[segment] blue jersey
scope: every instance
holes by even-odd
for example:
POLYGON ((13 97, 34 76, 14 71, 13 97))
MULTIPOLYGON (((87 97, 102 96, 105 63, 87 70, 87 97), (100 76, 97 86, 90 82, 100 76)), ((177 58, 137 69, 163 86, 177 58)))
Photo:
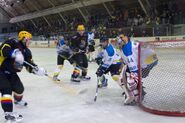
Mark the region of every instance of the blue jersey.
POLYGON ((98 55, 99 58, 100 56, 103 60, 103 65, 101 66, 108 68, 113 64, 121 64, 121 57, 117 52, 115 48, 114 48, 112 44, 108 44, 108 45, 105 50, 104 48, 103 51, 101 51, 98 55))
POLYGON ((59 47, 65 44, 64 39, 62 39, 58 41, 57 46, 59 46, 59 47))
POLYGON ((125 59, 127 66, 128 64, 128 67, 130 71, 130 72, 137 73, 138 71, 138 64, 137 66, 138 62, 137 64, 138 60, 138 55, 137 57, 138 53, 137 55, 138 51, 138 43, 134 42, 132 42, 129 40, 127 44, 123 45, 122 50, 124 57, 125 55, 126 61, 125 59))
POLYGON ((153 64, 158 61, 155 51, 151 48, 150 47, 142 48, 141 49, 141 56, 142 57, 138 58, 138 48, 139 44, 138 42, 134 42, 129 40, 127 44, 123 45, 122 50, 123 54, 123 58, 126 63, 125 63, 128 67, 130 71, 130 72, 134 73, 138 73, 138 62, 139 58, 140 60, 141 65, 140 63, 141 68, 145 68, 153 64))
POLYGON ((57 52, 58 54, 67 53, 72 54, 72 52, 71 48, 67 45, 65 43, 64 39, 63 39, 59 40, 59 42, 57 44, 57 48, 56 46, 57 52))

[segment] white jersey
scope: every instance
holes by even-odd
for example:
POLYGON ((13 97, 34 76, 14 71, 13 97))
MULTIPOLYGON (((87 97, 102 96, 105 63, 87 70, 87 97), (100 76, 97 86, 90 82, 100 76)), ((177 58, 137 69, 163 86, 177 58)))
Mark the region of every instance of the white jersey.
MULTIPOLYGON (((123 58, 126 63, 127 64, 130 71, 130 72, 137 73, 138 73, 138 49, 139 43, 131 41, 130 41, 122 47, 123 54, 123 58)), ((149 48, 142 48, 141 51, 141 68, 145 68, 149 65, 155 62, 156 60, 157 62, 156 52, 155 54, 154 50, 148 47, 149 48)))
POLYGON ((92 32, 89 32, 88 35, 88 42, 92 41, 93 39, 94 41, 95 36, 96 35, 92 32))
POLYGON ((103 60, 103 65, 101 66, 108 68, 113 64, 121 64, 121 56, 118 54, 117 53, 116 49, 112 46, 114 45, 109 44, 106 49, 103 49, 98 55, 99 58, 100 56, 103 60))

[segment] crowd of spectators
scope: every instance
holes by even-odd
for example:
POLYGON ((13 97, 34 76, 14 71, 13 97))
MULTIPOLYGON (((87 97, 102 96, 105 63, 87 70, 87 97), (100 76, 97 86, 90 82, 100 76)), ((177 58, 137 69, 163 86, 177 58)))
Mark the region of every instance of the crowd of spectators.
MULTIPOLYGON (((162 3, 158 5, 158 6, 154 4, 154 6, 152 6, 151 10, 149 14, 150 14, 149 21, 147 22, 152 22, 153 19, 153 22, 156 22, 154 23, 158 25, 161 24, 184 24, 185 22, 185 10, 184 5, 185 7, 185 1, 179 0, 175 0, 177 1, 170 0, 172 1, 164 2, 162 3)), ((155 1, 157 0, 154 0, 153 3, 157 3, 155 1)))
POLYGON ((155 29, 156 35, 160 35, 160 29, 157 25, 172 24, 180 24, 185 23, 185 2, 180 0, 176 1, 172 0, 171 1, 158 4, 154 4, 152 3, 157 3, 157 0, 150 0, 151 4, 151 8, 146 15, 141 7, 127 8, 123 6, 124 7, 115 7, 115 10, 113 11, 109 14, 105 11, 106 12, 94 12, 97 14, 92 14, 91 16, 87 17, 87 21, 83 21, 85 20, 80 16, 76 16, 72 15, 64 16, 66 23, 63 22, 61 18, 59 19, 49 19, 49 25, 43 18, 35 21, 37 27, 35 27, 30 23, 23 26, 25 27, 32 31, 32 33, 39 35, 46 35, 50 32, 50 35, 58 34, 60 32, 72 32, 76 30, 77 25, 82 23, 86 26, 87 30, 90 30, 91 28, 95 28, 98 36, 104 35, 108 33, 111 37, 115 37, 122 29, 119 28, 125 28, 123 29, 130 32, 131 36, 147 36, 154 32, 152 32, 147 30, 146 26, 151 26, 155 27, 155 29), (139 32, 138 31, 138 27, 140 27, 139 32))

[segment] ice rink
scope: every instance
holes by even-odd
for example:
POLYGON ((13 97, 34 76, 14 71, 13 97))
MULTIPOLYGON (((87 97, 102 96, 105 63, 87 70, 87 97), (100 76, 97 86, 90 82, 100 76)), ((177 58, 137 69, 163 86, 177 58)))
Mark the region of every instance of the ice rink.
MULTIPOLYGON (((95 95, 96 83, 96 77, 95 73, 98 66, 94 63, 89 63, 89 68, 88 75, 93 78, 89 81, 83 81, 79 84, 74 84, 70 82, 70 78, 73 68, 67 61, 64 66, 64 67, 59 77, 64 84, 65 88, 64 88, 53 82, 45 76, 44 77, 40 77, 29 73, 24 70, 19 74, 21 79, 24 84, 25 88, 24 99, 28 102, 28 106, 25 108, 15 106, 15 112, 19 112, 23 115, 24 119, 21 123, 185 123, 185 118, 181 117, 174 117, 160 116, 148 113, 145 112, 136 106, 124 106, 123 103, 124 100, 122 94, 121 96, 122 91, 120 87, 107 75, 109 78, 109 83, 108 88, 104 89, 99 89, 98 97, 97 102, 93 103, 93 99, 95 95), (68 85, 77 92, 81 90, 87 89, 87 92, 82 94, 74 94, 67 91, 68 85)), ((54 48, 32 48, 33 58, 36 64, 46 69, 51 76, 56 66, 56 52, 54 48)), ((0 123, 4 123, 3 113, 2 109, 0 109, 0 123)))

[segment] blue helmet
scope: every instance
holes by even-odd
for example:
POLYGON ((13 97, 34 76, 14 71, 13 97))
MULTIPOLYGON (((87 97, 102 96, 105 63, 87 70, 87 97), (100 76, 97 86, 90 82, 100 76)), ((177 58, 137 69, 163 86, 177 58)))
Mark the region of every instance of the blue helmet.
POLYGON ((109 40, 110 39, 105 36, 100 38, 100 43, 102 43, 109 40))

